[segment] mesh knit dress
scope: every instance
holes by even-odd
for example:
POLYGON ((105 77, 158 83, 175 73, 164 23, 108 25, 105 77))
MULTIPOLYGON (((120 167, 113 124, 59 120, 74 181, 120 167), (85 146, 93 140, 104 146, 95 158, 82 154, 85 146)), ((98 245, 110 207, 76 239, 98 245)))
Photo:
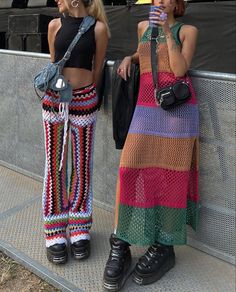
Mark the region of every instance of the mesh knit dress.
MULTIPOLYGON (((123 150, 121 156, 117 186, 115 232, 118 237, 132 244, 141 245, 149 245, 158 242, 169 245, 186 244, 187 224, 196 230, 198 222, 199 204, 198 184, 199 140, 199 121, 197 101, 189 77, 185 77, 189 83, 192 96, 188 102, 169 111, 165 111, 155 103, 153 82, 151 69, 150 50, 151 29, 149 26, 140 39, 138 48, 140 68, 140 86, 138 100, 123 150)), ((176 78, 170 68, 166 39, 160 27, 159 29, 158 62, 158 87, 162 88, 184 78, 176 78)), ((171 29, 176 45, 181 46, 178 33, 182 24, 177 22, 171 29)))

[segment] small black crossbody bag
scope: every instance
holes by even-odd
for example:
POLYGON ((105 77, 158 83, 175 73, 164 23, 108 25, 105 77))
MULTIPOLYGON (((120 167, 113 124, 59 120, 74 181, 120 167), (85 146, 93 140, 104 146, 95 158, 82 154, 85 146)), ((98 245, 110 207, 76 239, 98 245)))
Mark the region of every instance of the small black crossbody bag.
POLYGON ((158 90, 158 84, 157 80, 158 76, 158 59, 156 54, 158 31, 158 27, 153 27, 152 29, 151 40, 151 58, 152 72, 154 87, 154 96, 157 103, 159 105, 165 110, 168 110, 174 108, 179 105, 183 104, 191 98, 191 94, 188 83, 182 80, 176 82, 167 87, 162 88, 158 90))

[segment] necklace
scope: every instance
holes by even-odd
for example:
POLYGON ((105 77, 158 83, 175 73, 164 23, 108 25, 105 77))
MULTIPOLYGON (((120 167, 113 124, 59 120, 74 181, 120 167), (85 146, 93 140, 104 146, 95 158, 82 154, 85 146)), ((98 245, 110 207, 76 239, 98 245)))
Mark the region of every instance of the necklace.
MULTIPOLYGON (((158 30, 158 35, 156 39, 157 44, 158 44, 165 41, 166 39, 166 37, 162 27, 159 27, 158 30)), ((171 25, 169 27, 170 29, 175 26, 177 22, 176 21, 171 25)))

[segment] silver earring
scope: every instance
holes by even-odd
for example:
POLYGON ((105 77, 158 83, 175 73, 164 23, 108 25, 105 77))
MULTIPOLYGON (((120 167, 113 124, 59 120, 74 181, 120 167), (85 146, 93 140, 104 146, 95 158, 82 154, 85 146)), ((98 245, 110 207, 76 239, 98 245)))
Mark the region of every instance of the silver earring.
POLYGON ((77 0, 72 0, 71 2, 71 6, 74 8, 78 8, 79 6, 79 1, 77 0))

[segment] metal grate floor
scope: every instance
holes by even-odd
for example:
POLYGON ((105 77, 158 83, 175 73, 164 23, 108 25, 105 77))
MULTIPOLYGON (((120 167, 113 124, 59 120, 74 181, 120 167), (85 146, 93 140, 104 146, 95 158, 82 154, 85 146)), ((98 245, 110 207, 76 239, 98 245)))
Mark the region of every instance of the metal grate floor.
MULTIPOLYGON (((109 252, 109 236, 112 231, 113 214, 110 212, 95 206, 94 209, 94 223, 91 232, 92 239, 91 243, 92 247, 91 256, 88 260, 79 262, 69 258, 69 262, 63 266, 55 266, 48 262, 45 256, 43 231, 41 213, 41 195, 42 183, 1 166, 0 168, 0 249, 35 273, 63 291, 73 291, 96 292, 104 291, 101 282, 103 271, 109 252)), ((123 290, 123 291, 132 292, 132 291, 139 292, 143 291, 148 292, 200 292, 235 292, 235 266, 234 266, 188 246, 176 247, 176 252, 177 262, 175 267, 158 282, 149 286, 142 287, 138 286, 129 278, 123 290)), ((142 255, 145 249, 132 247, 133 263, 137 261, 138 257, 142 255)))

